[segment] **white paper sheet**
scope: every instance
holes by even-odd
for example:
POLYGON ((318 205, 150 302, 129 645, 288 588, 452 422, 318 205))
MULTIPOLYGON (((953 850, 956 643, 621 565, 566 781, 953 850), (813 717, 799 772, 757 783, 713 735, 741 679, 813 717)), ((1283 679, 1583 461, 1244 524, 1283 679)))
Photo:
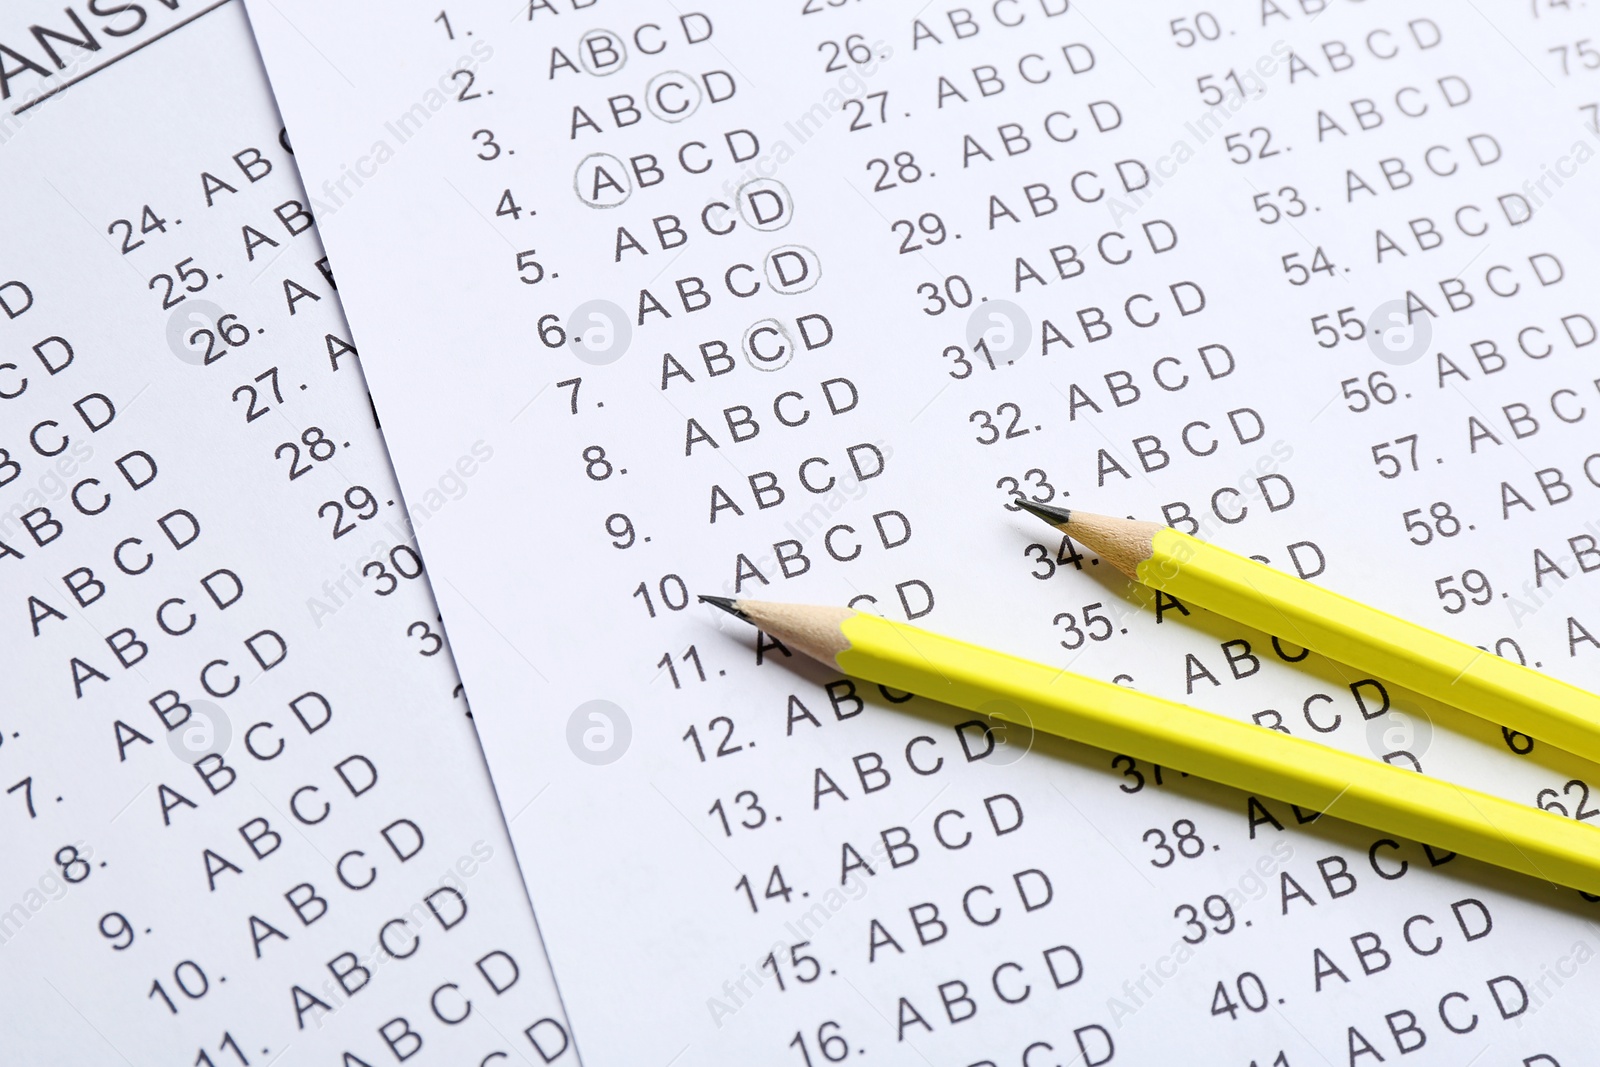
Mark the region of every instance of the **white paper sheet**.
MULTIPOLYGON (((5 95, 0 180, 6 211, 0 273, 0 827, 0 1057, 7 1064, 338 1064, 528 1062, 566 1047, 565 1022, 363 381, 361 368, 241 6, 25 4, 0 15, 5 95)), ((462 500, 504 456, 480 439, 462 442, 449 491, 462 500)))
POLYGON ((1595 282, 1589 13, 1563 5, 1137 4, 654 3, 643 0, 391 7, 382 18, 344 6, 260 0, 250 10, 333 255, 403 486, 415 500, 463 441, 482 437, 507 459, 421 533, 491 766, 588 1063, 1374 1063, 1574 1064, 1585 1058, 1594 948, 1591 905, 1578 896, 1072 744, 1008 734, 991 750, 973 716, 885 694, 779 652, 691 598, 705 592, 856 605, 1588 818, 1595 769, 1198 611, 1162 606, 1005 505, 1013 496, 1166 520, 1585 686, 1598 685, 1595 282))

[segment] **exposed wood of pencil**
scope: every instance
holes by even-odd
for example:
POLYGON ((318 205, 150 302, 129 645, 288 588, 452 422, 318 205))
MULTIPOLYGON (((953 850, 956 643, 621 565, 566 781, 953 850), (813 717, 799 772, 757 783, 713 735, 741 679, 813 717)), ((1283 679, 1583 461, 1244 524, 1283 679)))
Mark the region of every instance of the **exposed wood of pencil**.
POLYGON ((745 619, 768 634, 779 637, 786 646, 825 663, 833 664, 836 656, 849 646, 841 628, 842 622, 857 613, 851 608, 815 607, 774 602, 741 600, 737 602, 745 619))
POLYGON ((1063 508, 1035 504, 1024 501, 1019 506, 1076 538, 1103 560, 1131 579, 1137 580, 1137 566, 1152 556, 1154 535, 1167 528, 1153 522, 1117 518, 1063 508))

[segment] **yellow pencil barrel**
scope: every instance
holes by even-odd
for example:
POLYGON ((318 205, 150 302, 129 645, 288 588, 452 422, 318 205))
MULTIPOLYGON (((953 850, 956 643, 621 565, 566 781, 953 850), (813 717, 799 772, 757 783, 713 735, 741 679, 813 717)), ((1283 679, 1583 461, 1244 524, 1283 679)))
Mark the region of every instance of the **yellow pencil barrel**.
POLYGON ((1175 530, 1164 529, 1153 537, 1151 557, 1138 565, 1138 578, 1144 584, 1378 677, 1591 760, 1600 762, 1600 696, 1241 556, 1207 544, 1175 530))
POLYGON ((871 615, 856 614, 840 626, 851 646, 836 656, 839 667, 852 675, 1192 774, 1230 786, 1439 847, 1564 886, 1600 894, 1600 829, 1454 784, 1134 690, 1000 653, 871 615))

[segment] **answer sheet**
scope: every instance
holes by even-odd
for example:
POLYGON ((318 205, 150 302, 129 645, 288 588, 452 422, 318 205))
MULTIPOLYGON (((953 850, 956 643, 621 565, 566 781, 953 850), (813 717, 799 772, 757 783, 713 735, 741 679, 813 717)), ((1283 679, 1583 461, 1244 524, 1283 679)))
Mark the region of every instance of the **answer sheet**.
MULTIPOLYGON (((9 1064, 244 1065, 529 1062, 571 1054, 568 1030, 453 667, 412 529, 436 509, 402 501, 384 450, 353 343, 241 5, 27 5, 0 15, 0 190, 8 209, 0 263, 0 539, 0 1059, 9 1064)), ((504 455, 475 438, 434 485, 456 505, 504 455)))
POLYGON ((1593 901, 1427 847, 837 676, 693 600, 700 593, 852 605, 1591 820, 1597 768, 1188 606, 1150 596, 1015 508, 1020 499, 1161 520, 1581 685, 1600 687, 1600 483, 1595 186, 1596 20, 1578 5, 1313 0, 1183 3, 552 0, 363 8, 298 0, 251 0, 250 11, 332 257, 403 488, 414 502, 478 439, 496 451, 467 494, 419 533, 583 1059, 590 1064, 1287 1064, 1407 1062, 1570 1067, 1592 1055, 1591 1005, 1600 986, 1593 901))

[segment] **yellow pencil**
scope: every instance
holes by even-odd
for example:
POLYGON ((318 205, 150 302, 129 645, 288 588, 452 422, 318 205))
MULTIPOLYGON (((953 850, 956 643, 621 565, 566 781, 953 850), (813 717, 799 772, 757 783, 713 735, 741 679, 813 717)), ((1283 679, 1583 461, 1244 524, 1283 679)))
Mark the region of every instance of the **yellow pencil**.
POLYGON ((1075 538, 1133 580, 1454 707, 1594 761, 1600 761, 1600 696, 1205 542, 1162 525, 1025 503, 1021 506, 1075 538))
POLYGON ((1455 852, 1563 886, 1600 894, 1600 828, 1286 734, 846 608, 817 607, 703 596, 699 598, 744 619, 793 649, 860 678, 1147 761, 1455 852))

